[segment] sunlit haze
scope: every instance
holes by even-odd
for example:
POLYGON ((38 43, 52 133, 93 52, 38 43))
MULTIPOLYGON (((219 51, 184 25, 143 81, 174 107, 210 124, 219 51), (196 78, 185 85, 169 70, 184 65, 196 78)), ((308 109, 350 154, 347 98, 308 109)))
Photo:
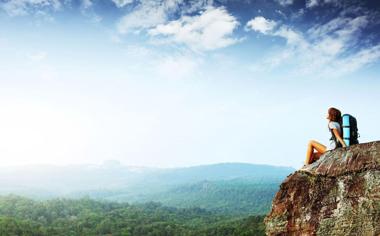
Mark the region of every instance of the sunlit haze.
POLYGON ((0 166, 38 164, 66 165, 70 164, 101 163, 107 160, 117 160, 126 165, 137 166, 166 167, 189 166, 225 162, 240 162, 300 167, 304 160, 307 142, 313 138, 327 145, 330 134, 327 128, 326 112, 331 105, 357 117, 361 143, 380 139, 379 117, 380 87, 380 4, 375 1, 293 0, 251 1, 201 1, 108 0, 100 1, 82 0, 13 0, 0 2, 0 166))

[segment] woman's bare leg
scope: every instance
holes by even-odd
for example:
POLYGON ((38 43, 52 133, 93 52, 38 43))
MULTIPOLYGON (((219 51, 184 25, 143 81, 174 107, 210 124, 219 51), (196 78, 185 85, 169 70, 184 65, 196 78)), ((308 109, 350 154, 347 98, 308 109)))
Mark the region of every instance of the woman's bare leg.
POLYGON ((311 162, 312 161, 313 162, 319 159, 320 157, 323 153, 318 152, 314 152, 312 158, 311 162))
POLYGON ((312 141, 309 141, 307 149, 306 158, 305 163, 306 165, 310 163, 312 157, 314 152, 314 149, 312 145, 312 141))
POLYGON ((316 150, 319 156, 323 154, 326 150, 326 146, 314 140, 311 140, 308 145, 306 156, 305 164, 311 164, 314 160, 313 161, 314 157, 313 159, 314 154, 314 150, 316 150))

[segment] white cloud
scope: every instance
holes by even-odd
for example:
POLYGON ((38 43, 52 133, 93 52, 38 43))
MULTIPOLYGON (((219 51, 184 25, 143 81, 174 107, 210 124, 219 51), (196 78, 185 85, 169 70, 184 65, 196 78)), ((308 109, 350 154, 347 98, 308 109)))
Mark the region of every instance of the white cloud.
POLYGON ((117 7, 121 8, 128 4, 132 3, 134 0, 112 0, 112 2, 114 2, 117 7))
POLYGON ((320 3, 320 1, 318 0, 306 0, 306 6, 307 8, 311 8, 319 5, 320 3))
POLYGON ((103 17, 101 16, 95 11, 94 6, 97 3, 92 0, 81 0, 81 5, 80 10, 81 14, 87 18, 91 23, 96 24, 100 23, 103 19, 103 17))
POLYGON ((273 30, 274 28, 277 24, 275 21, 265 19, 265 18, 261 16, 257 16, 259 17, 256 17, 247 22, 245 29, 246 30, 252 30, 257 31, 261 33, 266 34, 273 30))
POLYGON ((279 26, 279 25, 280 24, 275 21, 271 20, 269 20, 261 16, 259 16, 254 18, 247 22, 245 29, 247 31, 252 30, 266 35, 277 36, 281 37, 287 40, 287 43, 290 44, 303 43, 304 40, 301 34, 297 32, 289 27, 285 25, 283 25, 279 26))
POLYGON ((369 21, 367 16, 360 16, 356 17, 338 17, 332 20, 325 24, 319 24, 309 29, 307 33, 314 39, 322 38, 328 36, 341 39, 342 40, 349 39, 354 36, 364 28, 368 25, 369 21))
POLYGON ((306 0, 306 8, 311 8, 327 4, 333 4, 338 5, 342 3, 341 1, 337 0, 306 0))
POLYGON ((341 72, 342 74, 351 72, 355 71, 380 59, 380 45, 375 46, 363 49, 353 55, 341 60, 336 62, 336 67, 341 68, 341 72))
MULTIPOLYGON (((261 62, 252 66, 255 70, 265 68, 269 70, 281 67, 285 67, 289 71, 295 76, 307 75, 335 77, 343 75, 357 70, 364 66, 373 62, 380 58, 380 45, 376 45, 363 48, 360 39, 361 32, 369 23, 368 16, 344 16, 342 15, 324 24, 316 24, 304 33, 297 31, 286 25, 280 25, 277 22, 278 27, 266 27, 255 30, 266 35, 281 37, 286 40, 286 47, 282 50, 276 52, 261 62)), ((270 21, 265 19, 265 23, 270 21)))
POLYGON ((305 42, 303 41, 305 41, 301 33, 297 32, 289 27, 285 26, 281 26, 278 30, 271 33, 271 34, 275 36, 279 36, 287 40, 287 43, 291 45, 291 44, 293 45, 297 44, 299 46, 303 45, 305 42))
POLYGON ((33 13, 37 13, 41 11, 41 9, 58 10, 61 8, 61 4, 59 0, 11 0, 0 4, 0 8, 4 10, 7 14, 11 16, 15 16, 28 15, 33 13))
POLYGON ((215 8, 213 7, 209 7, 204 11, 200 12, 200 15, 190 16, 184 16, 177 20, 172 21, 166 24, 161 24, 154 28, 148 31, 149 35, 154 36, 161 36, 165 38, 167 43, 173 42, 187 45, 190 48, 196 51, 213 50, 231 45, 241 40, 232 37, 233 32, 239 24, 235 17, 228 13, 224 7, 215 8))
POLYGON ((136 6, 133 10, 122 17, 117 24, 117 28, 118 32, 122 34, 133 33, 139 33, 145 30, 155 27, 160 24, 164 24, 168 22, 171 16, 175 13, 181 16, 190 13, 194 13, 199 11, 207 6, 211 6, 213 2, 212 0, 184 1, 186 0, 141 0, 140 4, 136 6))
POLYGON ((90 0, 82 0, 82 4, 83 8, 88 9, 86 8, 90 8, 93 4, 94 3, 90 0))
POLYGON ((294 0, 276 0, 279 4, 283 6, 287 6, 293 4, 294 0))
POLYGON ((124 34, 131 32, 139 33, 143 29, 150 28, 155 26, 166 21, 167 13, 172 10, 172 4, 168 5, 167 4, 154 1, 143 1, 138 7, 131 12, 122 17, 118 23, 117 28, 119 33, 124 34))

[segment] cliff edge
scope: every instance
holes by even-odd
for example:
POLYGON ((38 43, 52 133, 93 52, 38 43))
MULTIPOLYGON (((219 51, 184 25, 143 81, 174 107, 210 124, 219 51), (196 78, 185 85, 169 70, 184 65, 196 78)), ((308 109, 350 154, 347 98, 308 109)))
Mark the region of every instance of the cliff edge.
POLYGON ((368 143, 354 145, 347 148, 340 148, 326 153, 318 160, 303 170, 299 170, 288 176, 282 184, 273 201, 271 212, 265 217, 266 231, 267 235, 351 235, 380 236, 380 141, 368 143))

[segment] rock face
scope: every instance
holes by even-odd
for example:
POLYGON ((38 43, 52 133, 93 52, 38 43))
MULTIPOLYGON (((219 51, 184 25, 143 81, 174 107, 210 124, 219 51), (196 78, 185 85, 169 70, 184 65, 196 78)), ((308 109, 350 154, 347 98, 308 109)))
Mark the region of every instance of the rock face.
POLYGON ((361 144, 326 152, 320 159, 303 170, 299 170, 289 176, 281 185, 273 201, 271 210, 265 221, 267 235, 347 235, 380 236, 380 141, 361 144))

